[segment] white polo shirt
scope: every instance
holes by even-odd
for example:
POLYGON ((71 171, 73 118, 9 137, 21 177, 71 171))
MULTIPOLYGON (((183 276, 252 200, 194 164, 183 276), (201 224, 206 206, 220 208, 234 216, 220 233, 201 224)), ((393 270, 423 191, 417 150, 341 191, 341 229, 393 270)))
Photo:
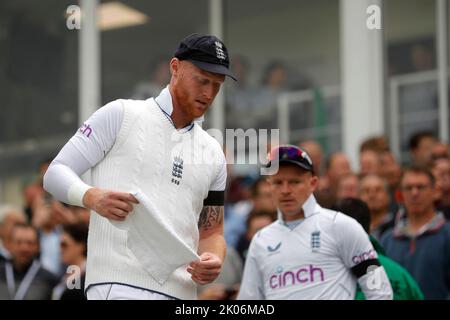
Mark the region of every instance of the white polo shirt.
MULTIPOLYGON (((258 232, 252 240, 246 261, 243 278, 238 299, 354 299, 358 279, 354 274, 356 266, 367 261, 376 261, 377 255, 367 235, 361 226, 356 220, 338 212, 322 208, 312 194, 303 206, 305 219, 291 230, 280 218, 276 221, 258 232)), ((392 291, 386 275, 382 267, 373 266, 380 272, 378 286, 368 295, 377 298, 388 299, 392 298, 392 291)), ((364 268, 363 276, 359 277, 367 282, 367 276, 364 268)), ((367 286, 364 282, 361 287, 367 292, 367 286)))

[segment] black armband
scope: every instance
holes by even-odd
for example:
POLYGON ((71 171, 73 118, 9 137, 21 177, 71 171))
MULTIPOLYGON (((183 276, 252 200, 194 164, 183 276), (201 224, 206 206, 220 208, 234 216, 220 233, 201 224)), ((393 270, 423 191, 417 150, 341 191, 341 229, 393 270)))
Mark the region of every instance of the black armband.
POLYGON ((209 191, 208 195, 206 199, 204 199, 203 205, 206 206, 223 206, 224 204, 224 191, 209 191))
POLYGON ((366 260, 356 265, 351 268, 352 273, 358 278, 362 277, 363 276, 366 274, 370 266, 379 266, 381 265, 378 259, 368 259, 370 260, 366 260))

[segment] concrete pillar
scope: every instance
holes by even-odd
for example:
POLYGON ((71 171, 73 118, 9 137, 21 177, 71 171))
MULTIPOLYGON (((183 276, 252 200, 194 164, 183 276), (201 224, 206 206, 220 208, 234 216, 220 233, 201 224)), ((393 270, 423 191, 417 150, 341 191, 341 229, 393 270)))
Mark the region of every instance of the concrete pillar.
POLYGON ((382 0, 340 0, 340 36, 342 107, 342 124, 343 150, 349 157, 354 170, 359 170, 359 145, 367 137, 384 133, 384 70, 383 45, 382 0))

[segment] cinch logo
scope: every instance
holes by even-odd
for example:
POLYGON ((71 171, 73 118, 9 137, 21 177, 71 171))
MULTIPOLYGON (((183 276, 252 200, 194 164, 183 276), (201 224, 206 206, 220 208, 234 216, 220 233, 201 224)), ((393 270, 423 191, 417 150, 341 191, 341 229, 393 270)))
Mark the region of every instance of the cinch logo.
POLYGON ((89 138, 92 132, 92 129, 89 124, 84 123, 79 129, 78 131, 84 135, 85 135, 89 138))
POLYGON ((278 274, 271 275, 269 279, 269 284, 272 289, 277 289, 289 286, 299 285, 308 283, 319 282, 324 282, 324 273, 322 269, 318 267, 314 267, 312 264, 308 266, 303 266, 296 270, 281 272, 281 270, 277 270, 278 274))
POLYGON ((362 253, 358 255, 352 257, 352 261, 355 265, 367 260, 376 258, 376 253, 374 250, 370 249, 371 250, 362 253))

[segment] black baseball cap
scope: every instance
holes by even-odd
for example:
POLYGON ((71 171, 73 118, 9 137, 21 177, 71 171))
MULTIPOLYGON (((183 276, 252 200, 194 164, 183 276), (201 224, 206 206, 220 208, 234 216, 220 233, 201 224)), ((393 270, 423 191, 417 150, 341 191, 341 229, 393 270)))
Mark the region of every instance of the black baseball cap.
POLYGON ((273 148, 269 154, 269 162, 267 165, 269 168, 272 164, 272 162, 278 162, 278 164, 293 164, 298 166, 305 170, 310 172, 314 174, 314 169, 312 161, 310 157, 305 150, 293 145, 280 145, 279 147, 273 148))
POLYGON ((228 76, 237 82, 237 79, 229 69, 229 65, 230 63, 227 48, 220 39, 212 35, 207 35, 195 33, 184 38, 180 43, 174 55, 174 56, 180 60, 187 60, 191 62, 196 66, 201 69, 208 72, 220 74, 228 76))

